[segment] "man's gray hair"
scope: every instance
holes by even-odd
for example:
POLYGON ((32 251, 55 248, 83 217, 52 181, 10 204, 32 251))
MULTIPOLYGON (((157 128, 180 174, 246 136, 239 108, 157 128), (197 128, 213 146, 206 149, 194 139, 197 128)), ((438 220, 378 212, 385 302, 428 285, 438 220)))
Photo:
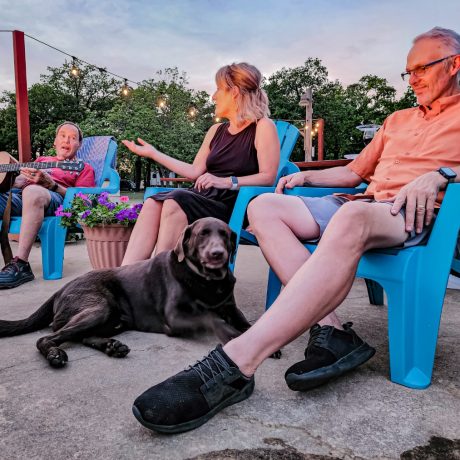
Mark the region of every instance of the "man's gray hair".
POLYGON ((83 134, 81 129, 76 123, 68 121, 65 121, 59 125, 56 130, 56 136, 58 135, 59 131, 63 126, 68 125, 74 126, 78 131, 79 138, 79 142, 81 143, 83 138, 83 134))
POLYGON ((439 40, 444 44, 451 48, 453 54, 460 54, 460 35, 453 30, 439 27, 434 27, 434 28, 424 33, 417 36, 413 41, 414 45, 418 41, 422 39, 435 39, 439 40))

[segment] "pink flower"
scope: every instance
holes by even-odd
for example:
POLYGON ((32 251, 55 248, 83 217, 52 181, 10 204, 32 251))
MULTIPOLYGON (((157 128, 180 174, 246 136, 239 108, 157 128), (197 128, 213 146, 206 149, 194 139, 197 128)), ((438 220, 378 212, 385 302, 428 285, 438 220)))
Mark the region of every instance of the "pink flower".
POLYGON ((120 202, 127 202, 129 201, 129 197, 127 196, 120 196, 120 202))

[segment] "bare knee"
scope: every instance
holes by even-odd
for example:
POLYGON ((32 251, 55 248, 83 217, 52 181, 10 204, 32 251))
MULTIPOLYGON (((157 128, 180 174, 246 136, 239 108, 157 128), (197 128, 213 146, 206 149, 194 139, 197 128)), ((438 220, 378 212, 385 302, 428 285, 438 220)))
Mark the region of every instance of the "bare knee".
POLYGON ((264 226, 263 223, 264 221, 276 219, 277 209, 279 202, 277 195, 266 193, 268 194, 263 194, 257 197, 249 203, 247 211, 249 223, 254 230, 264 226))
POLYGON ((348 247, 361 250, 364 248, 369 237, 370 221, 372 219, 369 204, 364 202, 355 202, 351 201, 343 205, 332 218, 326 229, 324 236, 329 240, 337 240, 337 244, 344 248, 348 247))
POLYGON ((163 205, 161 215, 161 219, 162 221, 166 219, 169 220, 173 219, 176 220, 186 220, 186 216, 183 210, 175 200, 171 199, 168 199, 163 202, 163 205))
POLYGON ((22 193, 22 197, 23 203, 25 207, 45 208, 50 204, 51 197, 47 189, 40 186, 34 185, 29 185, 24 189, 22 193))

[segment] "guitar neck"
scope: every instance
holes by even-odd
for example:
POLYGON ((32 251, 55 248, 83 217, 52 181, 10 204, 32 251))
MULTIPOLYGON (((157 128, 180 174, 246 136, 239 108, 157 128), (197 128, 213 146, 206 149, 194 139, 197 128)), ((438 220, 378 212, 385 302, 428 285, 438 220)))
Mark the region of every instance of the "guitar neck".
POLYGON ((66 164, 62 162, 30 162, 28 163, 20 163, 0 164, 0 173, 9 172, 13 172, 18 171, 22 168, 45 169, 56 168, 60 168, 62 164, 66 164))

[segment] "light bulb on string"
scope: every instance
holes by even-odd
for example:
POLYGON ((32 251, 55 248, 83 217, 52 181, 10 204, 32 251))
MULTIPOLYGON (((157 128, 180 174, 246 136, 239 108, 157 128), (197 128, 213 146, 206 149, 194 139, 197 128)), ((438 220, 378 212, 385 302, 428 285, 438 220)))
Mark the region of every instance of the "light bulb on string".
POLYGON ((188 116, 193 119, 194 118, 196 117, 198 111, 197 110, 194 106, 191 106, 188 110, 188 116))
POLYGON ((78 78, 80 75, 80 70, 77 65, 78 61, 75 57, 72 56, 72 65, 70 71, 70 75, 75 78, 78 78))
POLYGON ((124 82, 124 84, 121 89, 121 93, 122 97, 126 97, 125 98, 130 96, 133 89, 133 88, 128 85, 128 81, 125 77, 124 82))

